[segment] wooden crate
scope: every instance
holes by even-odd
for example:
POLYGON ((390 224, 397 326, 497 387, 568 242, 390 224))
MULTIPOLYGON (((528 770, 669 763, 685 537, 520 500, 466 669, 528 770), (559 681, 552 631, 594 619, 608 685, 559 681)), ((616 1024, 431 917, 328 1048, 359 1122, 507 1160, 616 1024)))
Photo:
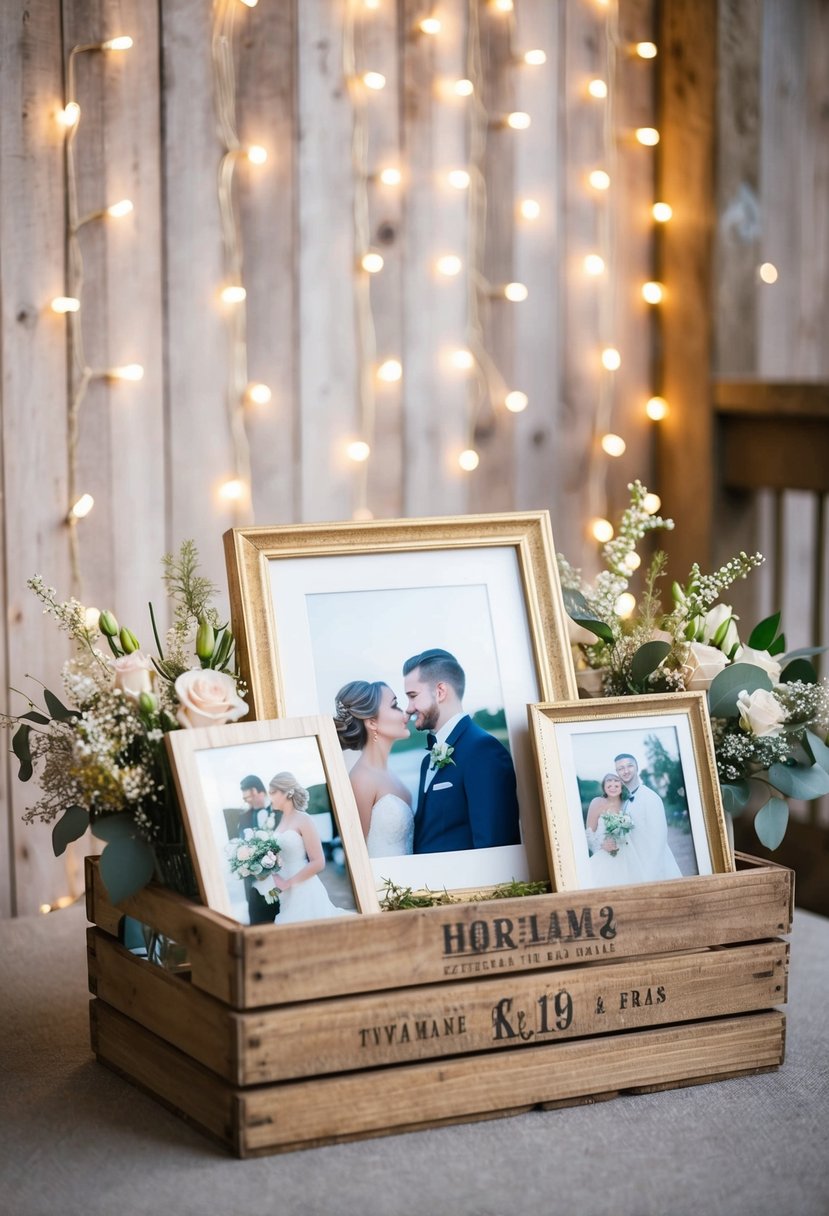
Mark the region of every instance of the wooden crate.
POLYGON ((504 1114, 538 1105, 557 1105, 765 1070, 783 1062, 784 1017, 773 1008, 786 1000, 788 945, 776 938, 791 929, 792 872, 743 856, 737 873, 660 884, 455 905, 306 925, 244 927, 157 886, 114 908, 107 900, 95 858, 87 864, 92 1041, 97 1057, 243 1156, 504 1114), (173 975, 130 954, 116 939, 125 912, 185 945, 192 965, 188 976, 173 975))

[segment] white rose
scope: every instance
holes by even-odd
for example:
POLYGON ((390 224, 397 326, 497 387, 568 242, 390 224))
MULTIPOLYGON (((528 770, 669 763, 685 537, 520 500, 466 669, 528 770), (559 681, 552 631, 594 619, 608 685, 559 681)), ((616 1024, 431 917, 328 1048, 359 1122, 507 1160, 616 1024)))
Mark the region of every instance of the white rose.
POLYGON ((262 864, 264 868, 273 868, 276 863, 276 855, 270 851, 262 857, 262 864))
POLYGON ((740 692, 737 699, 741 727, 747 732, 759 737, 778 735, 782 733, 782 725, 786 717, 786 712, 771 692, 764 689, 758 689, 749 695, 745 689, 740 692))
POLYGON ((752 664, 767 672, 773 683, 778 683, 781 675, 781 664, 765 650, 759 650, 746 645, 739 649, 735 658, 736 662, 752 664))
POLYGON ((228 674, 208 669, 194 669, 181 674, 175 682, 175 691, 180 703, 176 716, 180 726, 187 728, 221 725, 237 720, 247 713, 247 704, 237 693, 235 680, 228 674))
POLYGON ((153 666, 150 658, 138 650, 120 657, 111 661, 114 674, 114 688, 119 689, 128 697, 137 700, 141 693, 148 693, 152 691, 153 666))
POLYGON ((709 688, 713 680, 728 664, 727 656, 715 647, 695 642, 690 644, 686 659, 682 669, 684 682, 686 690, 705 690, 709 688))
POLYGON ((723 651, 727 655, 740 643, 735 622, 738 618, 734 616, 731 606, 724 604, 718 604, 709 610, 703 619, 701 641, 706 644, 715 646, 723 651))

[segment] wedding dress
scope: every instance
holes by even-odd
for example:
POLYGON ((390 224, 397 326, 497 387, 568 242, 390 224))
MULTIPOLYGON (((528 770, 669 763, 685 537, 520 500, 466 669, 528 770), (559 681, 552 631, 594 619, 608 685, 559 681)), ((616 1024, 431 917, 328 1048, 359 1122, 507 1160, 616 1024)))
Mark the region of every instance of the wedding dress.
MULTIPOLYGON (((279 893, 280 909, 274 921, 276 925, 353 914, 350 910, 343 909, 333 904, 324 885, 318 875, 315 874, 287 890, 279 893)), ((281 878, 291 878, 306 866, 308 861, 302 836, 294 828, 276 833, 276 838, 281 847, 280 856, 281 864, 278 871, 281 878)))
POLYGON ((619 851, 614 855, 601 848, 606 835, 604 817, 600 815, 595 832, 585 829, 588 843, 593 852, 588 861, 587 866, 588 887, 613 886, 647 882, 646 872, 635 843, 636 827, 619 842, 619 851))
POLYGON ((403 799, 393 794, 385 794, 373 805, 367 841, 368 857, 385 857, 411 854, 413 849, 414 818, 411 806, 403 799))

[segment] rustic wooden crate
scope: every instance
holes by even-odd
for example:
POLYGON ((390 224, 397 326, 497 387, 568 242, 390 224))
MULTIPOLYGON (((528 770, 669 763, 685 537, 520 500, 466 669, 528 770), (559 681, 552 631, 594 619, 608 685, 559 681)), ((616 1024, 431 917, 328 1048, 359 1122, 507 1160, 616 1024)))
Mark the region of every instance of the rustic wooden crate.
POLYGON ((88 861, 89 964, 93 1045, 98 1057, 243 1156, 500 1114, 541 1104, 561 1105, 624 1092, 692 1083, 775 1067, 783 1058, 784 1018, 772 1008, 785 1002, 789 947, 775 937, 791 928, 792 874, 783 868, 742 857, 737 873, 661 884, 440 907, 301 926, 242 927, 162 888, 149 888, 117 909, 108 902, 94 858, 88 861), (192 966, 188 977, 173 975, 130 954, 117 941, 119 921, 126 912, 186 946, 192 966))

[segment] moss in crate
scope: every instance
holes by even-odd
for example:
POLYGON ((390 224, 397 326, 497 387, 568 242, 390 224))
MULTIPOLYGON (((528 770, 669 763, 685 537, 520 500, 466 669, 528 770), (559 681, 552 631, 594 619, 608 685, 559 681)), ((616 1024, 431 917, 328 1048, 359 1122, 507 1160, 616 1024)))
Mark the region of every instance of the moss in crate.
POLYGON ((411 888, 398 886, 392 880, 386 879, 380 900, 381 908, 385 911, 390 911, 475 902, 491 899, 504 899, 544 894, 550 891, 549 883, 542 881, 512 881, 480 892, 467 892, 462 895, 449 893, 445 890, 438 892, 427 888, 415 891, 411 888))

